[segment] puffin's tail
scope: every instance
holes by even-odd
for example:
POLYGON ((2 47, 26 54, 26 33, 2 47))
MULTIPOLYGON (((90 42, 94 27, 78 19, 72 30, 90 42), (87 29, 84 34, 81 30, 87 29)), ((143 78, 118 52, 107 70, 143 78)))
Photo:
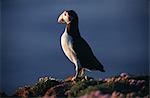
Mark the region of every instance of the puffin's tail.
POLYGON ((105 72, 104 68, 102 69, 98 69, 99 71, 104 72, 105 72))
POLYGON ((98 61, 99 63, 97 69, 102 72, 105 72, 103 65, 98 61))
POLYGON ((103 65, 98 61, 96 57, 95 56, 94 60, 93 60, 96 66, 95 65, 96 70, 98 70, 102 72, 105 72, 103 65))

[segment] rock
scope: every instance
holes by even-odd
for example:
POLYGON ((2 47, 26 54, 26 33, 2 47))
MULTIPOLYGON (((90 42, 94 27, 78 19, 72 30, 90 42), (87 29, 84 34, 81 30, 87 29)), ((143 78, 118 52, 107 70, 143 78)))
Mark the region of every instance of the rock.
POLYGON ((44 98, 51 97, 55 97, 53 96, 58 97, 66 97, 69 95, 66 95, 66 91, 70 89, 69 88, 73 85, 71 82, 65 82, 67 83, 60 84, 53 87, 47 90, 47 91, 43 97, 44 98))
POLYGON ((31 87, 24 86, 26 87, 20 87, 17 91, 16 89, 16 93, 12 96, 14 97, 18 97, 27 98, 30 96, 30 90, 29 92, 30 88, 31 87))
MULTIPOLYGON (((51 77, 43 77, 39 78, 38 82, 31 86, 26 86, 18 88, 13 96, 14 97, 20 97, 24 98, 33 97, 54 98, 65 97, 69 98, 71 97, 90 98, 117 98, 124 98, 125 96, 129 98, 134 97, 140 98, 140 97, 144 98, 149 98, 149 76, 130 76, 126 73, 122 73, 121 75, 108 78, 99 80, 97 80, 91 77, 86 76, 77 78, 76 81, 71 81, 73 77, 74 76, 70 76, 63 80, 61 80, 51 77)), ((4 97, 7 96, 6 94, 1 92, 0 95, 0 97, 4 97)))
POLYGON ((43 77, 39 78, 38 82, 45 82, 50 78, 48 77, 43 77))

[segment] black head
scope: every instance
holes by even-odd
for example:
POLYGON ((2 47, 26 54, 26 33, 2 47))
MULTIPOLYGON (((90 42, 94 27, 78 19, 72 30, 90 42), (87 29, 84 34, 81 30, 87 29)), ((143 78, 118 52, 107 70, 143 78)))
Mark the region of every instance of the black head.
POLYGON ((72 19, 74 19, 78 20, 78 16, 76 12, 73 10, 69 10, 67 11, 68 13, 70 17, 71 15, 72 19))
POLYGON ((72 22, 78 22, 78 17, 75 11, 71 10, 65 10, 67 11, 63 11, 59 17, 58 20, 59 23, 64 23, 68 24, 72 22))

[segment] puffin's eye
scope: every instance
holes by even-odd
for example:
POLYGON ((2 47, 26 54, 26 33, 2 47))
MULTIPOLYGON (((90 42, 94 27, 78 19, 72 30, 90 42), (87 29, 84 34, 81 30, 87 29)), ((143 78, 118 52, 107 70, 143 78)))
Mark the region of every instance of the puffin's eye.
POLYGON ((63 14, 66 16, 66 13, 63 14))

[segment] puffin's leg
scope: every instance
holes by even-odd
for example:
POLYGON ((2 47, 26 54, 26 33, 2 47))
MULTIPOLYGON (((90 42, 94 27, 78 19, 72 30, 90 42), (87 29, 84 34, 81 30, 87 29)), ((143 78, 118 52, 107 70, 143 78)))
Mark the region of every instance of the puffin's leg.
POLYGON ((76 80, 79 74, 79 69, 80 71, 79 67, 76 66, 76 71, 75 75, 72 79, 72 81, 76 80))
POLYGON ((81 71, 81 77, 85 76, 84 75, 84 68, 82 68, 81 71))
POLYGON ((81 70, 79 61, 78 60, 75 64, 76 68, 75 71, 76 69, 76 74, 75 75, 72 79, 72 81, 76 80, 77 76, 78 78, 79 73, 81 70))

